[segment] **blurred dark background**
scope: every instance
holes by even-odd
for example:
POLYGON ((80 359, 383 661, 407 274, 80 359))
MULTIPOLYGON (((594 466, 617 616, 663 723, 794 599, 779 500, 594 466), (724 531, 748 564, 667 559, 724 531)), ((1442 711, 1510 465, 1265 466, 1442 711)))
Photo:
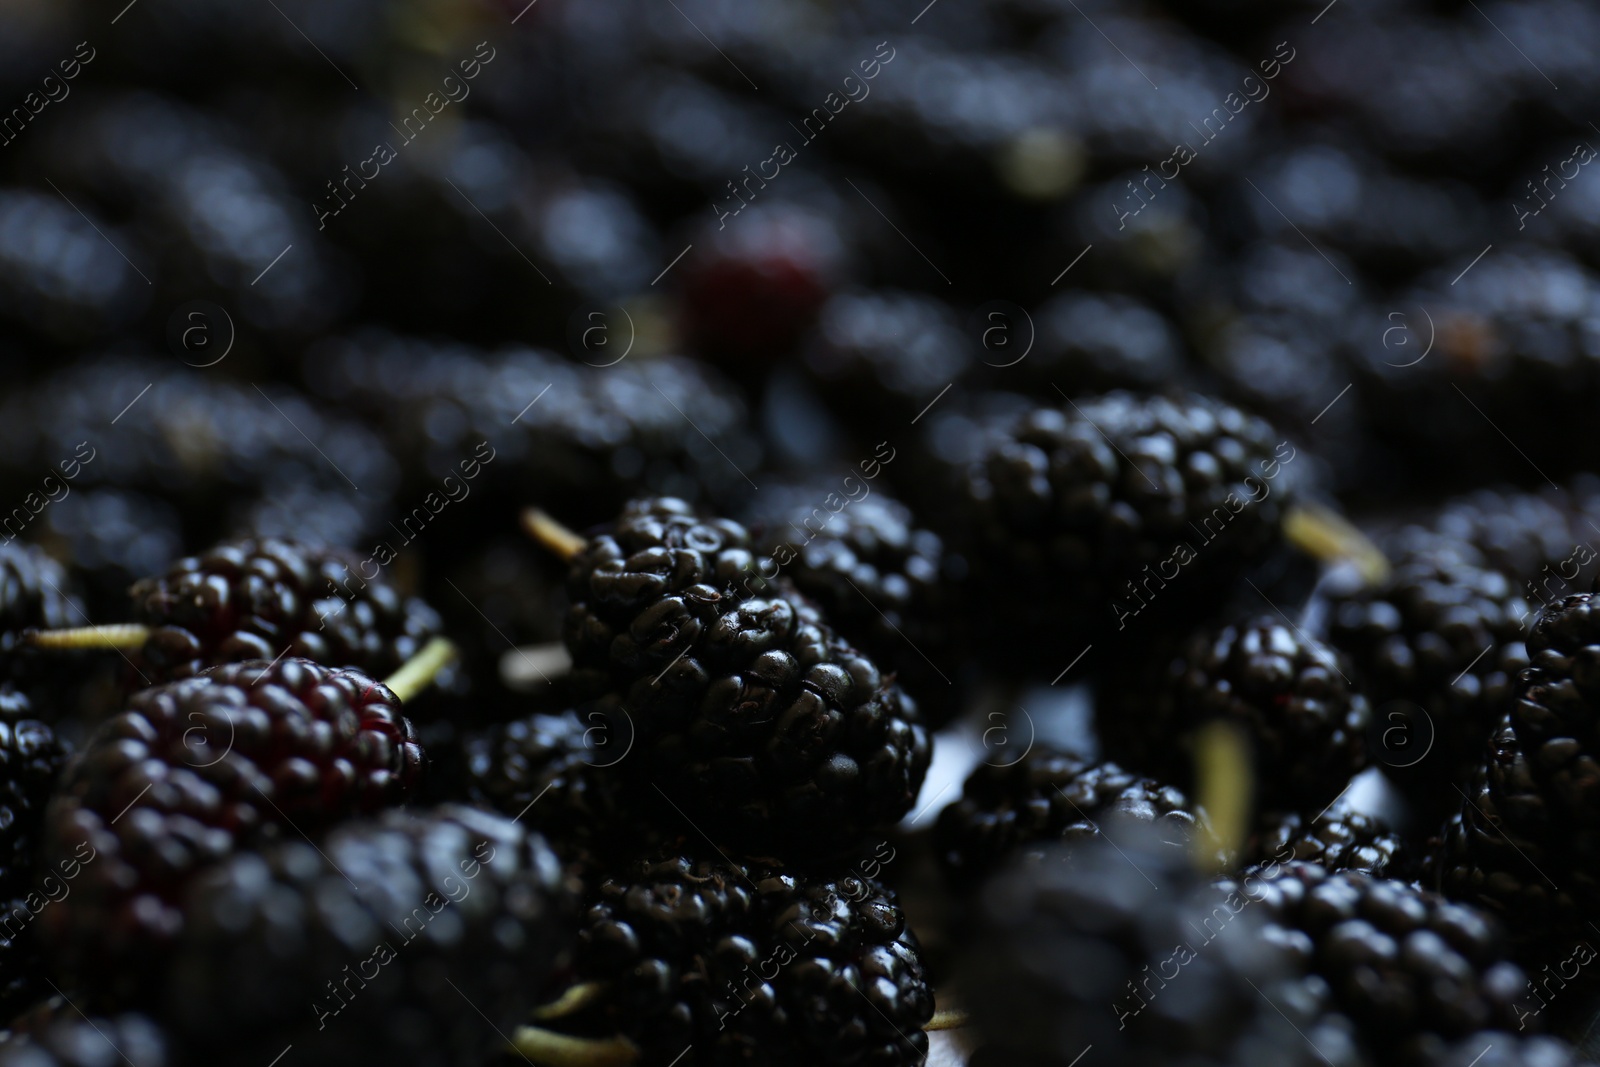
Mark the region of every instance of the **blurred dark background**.
POLYGON ((552 637, 510 591, 549 585, 522 573, 513 508, 535 499, 581 527, 639 489, 667 490, 736 512, 763 479, 850 470, 887 440, 898 457, 886 480, 911 503, 938 506, 928 464, 959 458, 984 418, 1031 398, 1200 387, 1270 417, 1316 454, 1323 493, 1357 512, 1401 513, 1483 483, 1553 486, 1596 463, 1587 417, 1600 393, 1594 309, 1600 260, 1600 186, 1590 174, 1600 97, 1600 10, 1570 0, 1121 3, 1087 0, 521 2, 136 0, 133 4, 11 2, 0 12, 0 493, 45 505, 12 512, 4 533, 45 543, 91 573, 101 615, 116 616, 125 582, 228 533, 285 533, 363 546, 390 531, 484 441, 497 457, 471 503, 454 504, 397 572, 446 577, 513 641, 552 637), (62 464, 94 452, 68 481, 62 464))

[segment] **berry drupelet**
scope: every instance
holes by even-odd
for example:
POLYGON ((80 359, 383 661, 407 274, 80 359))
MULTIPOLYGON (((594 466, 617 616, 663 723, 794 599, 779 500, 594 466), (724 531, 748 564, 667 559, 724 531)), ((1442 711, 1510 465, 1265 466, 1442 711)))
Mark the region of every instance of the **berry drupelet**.
POLYGON ((1443 889, 1497 910, 1525 944, 1535 946, 1585 935, 1587 917, 1600 900, 1600 804, 1594 789, 1596 752, 1600 745, 1600 688, 1596 688, 1594 663, 1600 660, 1600 612, 1596 612, 1596 593, 1571 596, 1541 615, 1528 636, 1529 667, 1523 672, 1509 712, 1489 738, 1487 759, 1446 830, 1445 850, 1440 866, 1443 889))
POLYGON ((563 963, 577 904, 555 856, 539 836, 507 818, 461 806, 448 806, 417 813, 397 812, 336 827, 317 847, 295 837, 234 857, 198 876, 185 896, 185 926, 164 985, 165 1016, 195 1055, 243 1061, 242 1048, 255 1049, 266 1062, 291 1042, 300 1061, 327 1067, 403 1062, 436 1067, 479 1065, 534 1005, 538 990, 563 963))
POLYGON ((1334 800, 1366 763, 1366 732, 1371 715, 1366 699, 1352 686, 1340 654, 1277 618, 1264 616, 1247 622, 1200 630, 1180 646, 1180 651, 1145 668, 1131 667, 1128 677, 1149 679, 1148 684, 1127 683, 1103 693, 1098 705, 1097 722, 1108 753, 1128 765, 1184 787, 1193 780, 1193 745, 1198 730, 1217 720, 1241 729, 1254 753, 1256 793, 1266 808, 1315 813, 1334 800))
POLYGON ((578 364, 545 350, 518 348, 491 353, 459 344, 438 344, 381 333, 364 333, 319 344, 306 358, 306 377, 328 399, 371 417, 416 481, 407 491, 420 504, 429 492, 450 495, 449 509, 418 543, 425 553, 446 555, 464 542, 476 546, 484 528, 511 527, 515 508, 534 502, 581 525, 610 519, 631 496, 660 492, 697 501, 739 500, 751 490, 740 472, 758 469, 762 448, 749 429, 749 412, 739 389, 709 365, 673 355, 634 356, 610 366, 578 364))
POLYGON ((1287 501, 1293 498, 1295 449, 1266 423, 1201 395, 1174 399, 1114 393, 1099 398, 1032 410, 1010 426, 992 431, 960 481, 968 528, 962 544, 978 584, 994 590, 1016 625, 996 627, 996 637, 1014 648, 1039 645, 1028 636, 1048 634, 1058 647, 1087 633, 1100 638, 1109 630, 1167 631, 1204 608, 1214 592, 1276 552, 1283 543, 1280 528, 1287 501))
POLYGON ((891 889, 854 873, 803 871, 769 861, 708 861, 669 851, 628 863, 591 885, 574 968, 579 981, 605 984, 599 1003, 560 1028, 582 1025, 604 1034, 621 1034, 640 1047, 643 1062, 723 1067, 756 1061, 784 1067, 823 1063, 890 1066, 921 1064, 929 1046, 922 1028, 933 1016, 933 996, 924 974, 917 941, 891 889))
POLYGON ((142 580, 131 589, 135 619, 152 630, 139 654, 141 672, 153 685, 194 675, 218 664, 291 655, 334 667, 353 667, 379 677, 397 669, 440 629, 438 617, 421 599, 403 597, 385 574, 366 581, 357 571, 360 562, 353 552, 272 539, 247 539, 219 544, 205 553, 177 561, 162 575, 142 580))
POLYGON ((1431 524, 1442 536, 1465 542, 1482 554, 1487 564, 1509 578, 1536 610, 1569 593, 1586 591, 1595 574, 1596 551, 1589 545, 1596 535, 1591 523, 1600 520, 1600 481, 1592 475, 1580 475, 1561 487, 1534 492, 1499 489, 1481 489, 1452 500, 1441 509, 1431 524))
POLYGON ((1374 435, 1389 445, 1416 485, 1436 492, 1442 484, 1466 488, 1492 479, 1525 480, 1531 462, 1548 478, 1595 467, 1596 453, 1584 437, 1575 438, 1565 429, 1584 420, 1600 394, 1600 361, 1590 309, 1600 294, 1600 274, 1549 248, 1528 244, 1501 248, 1462 276, 1476 251, 1469 251, 1425 277, 1412 291, 1397 295, 1393 306, 1405 309, 1420 345, 1431 335, 1435 343, 1427 360, 1374 342, 1388 325, 1376 306, 1349 343, 1356 380, 1374 435), (1427 308, 1433 326, 1420 321, 1419 308, 1427 308), (1468 450, 1476 459, 1469 465, 1459 460, 1468 450))
POLYGON ((400 804, 414 791, 425 759, 392 691, 357 670, 334 670, 292 656, 272 663, 260 660, 219 666, 199 676, 141 690, 129 699, 126 711, 103 724, 68 769, 46 812, 42 857, 46 865, 90 853, 71 895, 44 912, 44 935, 65 975, 102 974, 95 987, 114 1000, 144 991, 142 980, 184 925, 183 891, 196 872, 244 848, 289 832, 314 833, 335 820, 400 804))
POLYGON ((1003 866, 1020 849, 1034 855, 1051 842, 1090 839, 1100 834, 1100 822, 1112 817, 1155 824, 1160 840, 1181 849, 1189 845, 1204 816, 1180 790, 1123 770, 1116 763, 1098 763, 1037 744, 1024 757, 1008 765, 981 764, 967 777, 960 799, 941 810, 934 833, 938 861, 955 884, 969 890, 1003 866))
POLYGON ((1551 835, 1547 801, 1507 714, 1491 734, 1482 763, 1469 785, 1459 793, 1458 811, 1445 822, 1439 846, 1429 854, 1424 874, 1426 884, 1435 884, 1450 897, 1471 903, 1494 915, 1511 933, 1519 958, 1533 968, 1567 953, 1573 940, 1587 935, 1587 921, 1600 891, 1590 870, 1572 867, 1568 848, 1576 836, 1551 835))
POLYGON ((1183 849, 1173 849, 1149 826, 1112 820, 1105 835, 1055 847, 1038 862, 1017 866, 993 880, 978 900, 977 928, 961 974, 983 1048, 974 1064, 1025 1063, 1042 1067, 1068 1067, 1092 1045, 1092 1055, 1113 1066, 1254 1063, 1361 1065, 1348 1025, 1331 1013, 1327 983, 1302 977, 1294 952, 1267 934, 1267 914, 1238 893, 1203 885, 1183 849))
POLYGON ((11 1014, 42 989, 43 964, 36 946, 34 918, 59 892, 64 871, 54 865, 41 869, 37 861, 45 810, 67 756, 67 747, 44 717, 57 724, 66 713, 78 668, 25 647, 24 630, 65 626, 77 609, 66 591, 71 588, 66 570, 36 547, 9 540, 0 544, 0 1012, 11 1014))
POLYGON ((593 699, 615 737, 634 737, 637 753, 617 767, 636 782, 647 782, 691 818, 768 840, 832 838, 895 821, 909 811, 930 761, 930 743, 913 704, 867 657, 844 642, 806 600, 770 579, 785 557, 759 558, 744 527, 725 519, 701 519, 681 500, 659 498, 632 502, 614 525, 586 542, 572 559, 568 585, 571 606, 564 636, 574 662, 572 681, 578 699, 593 699))
POLYGON ((43 965, 35 944, 34 918, 61 892, 62 877, 77 867, 73 860, 40 869, 36 862, 46 807, 67 756, 64 747, 48 724, 0 711, 0 1010, 9 1014, 20 1008, 28 997, 39 995, 43 965))
POLYGON ((1352 1021, 1364 1046, 1379 1064, 1426 1062, 1450 1043, 1485 1028, 1511 1028, 1522 1022, 1516 1002, 1526 994, 1526 976, 1510 958, 1507 944, 1499 927, 1483 912, 1404 883, 1355 872, 1331 873, 1313 863, 1289 863, 1263 877, 1246 876, 1237 886, 1271 918, 1267 938, 1289 949, 1309 972, 1327 983, 1335 1007, 1352 1021))
POLYGON ((1591 524, 1600 518, 1600 488, 1591 476, 1581 476, 1566 486, 1534 492, 1482 489, 1448 502, 1422 526, 1407 526, 1388 536, 1387 546, 1393 564, 1388 577, 1373 587, 1334 592, 1330 605, 1329 638, 1354 659, 1358 678, 1379 708, 1380 725, 1404 724, 1407 729, 1382 732, 1375 757, 1425 815, 1443 816, 1460 802, 1455 787, 1467 788, 1482 761, 1484 739, 1513 704, 1517 675, 1528 664, 1524 641, 1539 611, 1589 586, 1597 571, 1591 524), (1431 735, 1432 748, 1426 759, 1417 762, 1431 735), (1427 711, 1432 730, 1414 711, 1427 711), (1390 737, 1408 743, 1390 746, 1390 737))
MULTIPOLYGON (((1595 668, 1600 662, 1600 598, 1593 594, 1572 595, 1538 617, 1527 642, 1529 667, 1521 676, 1517 698, 1510 711, 1510 724, 1526 757, 1536 785, 1546 800, 1550 828, 1564 827, 1589 836, 1600 830, 1600 794, 1596 790, 1595 762, 1600 750, 1600 681, 1595 668)), ((1584 842, 1588 858, 1600 859, 1600 841, 1592 838, 1584 842)))
POLYGON ((626 810, 621 776, 609 769, 626 757, 626 737, 612 745, 597 712, 590 712, 588 724, 573 711, 558 714, 539 713, 496 725, 464 739, 461 755, 467 796, 474 803, 516 818, 551 835, 553 845, 564 852, 568 844, 580 842, 593 850, 606 846, 606 831, 620 826, 626 810))
POLYGON ((938 534, 917 525, 909 508, 880 491, 854 500, 841 497, 834 486, 818 484, 768 488, 760 494, 747 522, 761 554, 772 557, 782 551, 793 560, 780 572, 822 611, 829 624, 869 655, 913 695, 930 726, 941 725, 960 711, 960 690, 955 679, 960 661, 959 611, 954 610, 965 562, 947 553, 938 534))
POLYGON ((1470 544, 1413 527, 1401 532, 1390 546, 1391 570, 1378 585, 1332 596, 1329 613, 1329 639, 1354 665, 1354 676, 1374 705, 1376 720, 1386 729, 1375 738, 1373 757, 1426 819, 1453 810, 1482 755, 1485 738, 1509 706, 1517 674, 1527 663, 1523 640, 1530 610, 1510 579, 1490 567, 1470 544))
POLYGON ((57 469, 70 491, 49 506, 50 521, 63 528, 82 524, 65 516, 86 506, 79 490, 111 488, 169 503, 183 523, 185 544, 204 545, 232 536, 277 536, 332 543, 359 543, 392 516, 392 495, 399 479, 396 463, 379 437, 353 419, 310 403, 304 396, 278 385, 250 386, 185 366, 174 358, 103 356, 75 363, 0 398, 0 485, 19 500, 39 488, 41 476, 57 469), (103 437, 85 428, 110 425, 115 418, 115 437, 103 437))
POLYGON ((1409 879, 1414 872, 1415 858, 1402 838, 1380 819, 1358 812, 1333 812, 1311 820, 1298 814, 1261 818, 1263 828, 1250 843, 1249 854, 1259 863, 1301 861, 1312 863, 1332 873, 1351 870, 1388 878, 1409 879))

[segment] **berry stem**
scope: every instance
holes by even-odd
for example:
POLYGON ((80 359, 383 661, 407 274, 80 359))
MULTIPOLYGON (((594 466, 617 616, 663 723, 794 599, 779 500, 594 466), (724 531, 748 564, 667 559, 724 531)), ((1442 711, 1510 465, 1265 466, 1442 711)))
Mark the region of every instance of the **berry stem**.
POLYGON ((1289 542, 1312 557, 1324 562, 1349 561, 1354 564, 1364 581, 1370 585, 1380 584, 1389 574, 1389 562, 1382 552, 1363 532, 1337 513, 1318 505, 1302 504, 1290 509, 1283 521, 1283 534, 1289 542))
POLYGON ((519 691, 531 691, 536 684, 543 683, 548 684, 552 679, 570 674, 573 660, 564 643, 554 642, 544 644, 515 647, 506 651, 501 657, 498 668, 501 681, 509 688, 519 691))
POLYGON ((1202 868, 1215 868, 1220 854, 1230 862, 1241 853, 1250 820, 1252 782, 1251 755, 1248 738, 1236 727, 1226 722, 1214 721, 1200 728, 1195 738, 1196 779, 1199 806, 1205 811, 1204 832, 1194 860, 1202 868))
POLYGON ((600 982, 586 982, 577 984, 569 988, 556 1000, 536 1008, 531 1013, 532 1018, 541 1021, 560 1018, 576 1013, 594 1002, 604 995, 606 987, 600 982))
POLYGON ((602 1039, 573 1037, 529 1026, 521 1026, 516 1029, 512 1042, 513 1049, 539 1067, 625 1067, 636 1062, 640 1054, 638 1048, 625 1038, 618 1036, 602 1039))
POLYGON ((522 524, 526 533, 564 562, 570 562, 587 544, 587 540, 539 508, 529 507, 522 512, 522 524))
POLYGON ((442 668, 457 657, 457 649, 446 637, 434 637, 417 653, 385 680, 384 684, 404 703, 408 703, 433 682, 442 668))
POLYGON ((963 1028, 969 1025, 971 1019, 967 1011, 960 1009, 942 1009, 937 1011, 923 1029, 930 1032, 963 1028))
POLYGON ((115 624, 104 626, 92 626, 53 630, 30 630, 27 634, 27 642, 36 648, 60 651, 89 649, 135 651, 142 647, 150 635, 150 628, 140 624, 115 624))

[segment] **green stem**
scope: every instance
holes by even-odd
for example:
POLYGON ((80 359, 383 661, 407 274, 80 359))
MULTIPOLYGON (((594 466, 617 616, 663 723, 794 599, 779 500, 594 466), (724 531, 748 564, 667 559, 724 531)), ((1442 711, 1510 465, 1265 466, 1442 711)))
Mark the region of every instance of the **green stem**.
POLYGON ((431 685, 442 668, 457 657, 457 649, 446 637, 434 637, 416 654, 385 680, 384 684, 405 704, 431 685))
POLYGON ((115 624, 53 630, 34 630, 27 633, 27 641, 34 647, 51 650, 112 650, 135 651, 144 645, 151 632, 149 627, 138 624, 115 624))
POLYGON ((539 1067, 626 1067, 636 1062, 640 1054, 639 1049, 625 1038, 618 1036, 601 1039, 573 1037, 529 1026, 517 1027, 512 1040, 513 1049, 539 1067))

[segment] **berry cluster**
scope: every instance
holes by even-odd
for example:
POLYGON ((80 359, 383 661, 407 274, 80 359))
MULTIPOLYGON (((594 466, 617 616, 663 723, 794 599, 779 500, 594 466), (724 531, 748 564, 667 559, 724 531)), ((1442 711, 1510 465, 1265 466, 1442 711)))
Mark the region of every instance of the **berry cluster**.
POLYGON ((0 1067, 510 1067, 920 1067, 1562 1066, 1594 1056, 1600 1007, 1600 451, 1584 432, 1600 402, 1599 14, 1575 0, 1309 0, 611 1, 85 4, 0 4, 0 1015, 0 1067))

